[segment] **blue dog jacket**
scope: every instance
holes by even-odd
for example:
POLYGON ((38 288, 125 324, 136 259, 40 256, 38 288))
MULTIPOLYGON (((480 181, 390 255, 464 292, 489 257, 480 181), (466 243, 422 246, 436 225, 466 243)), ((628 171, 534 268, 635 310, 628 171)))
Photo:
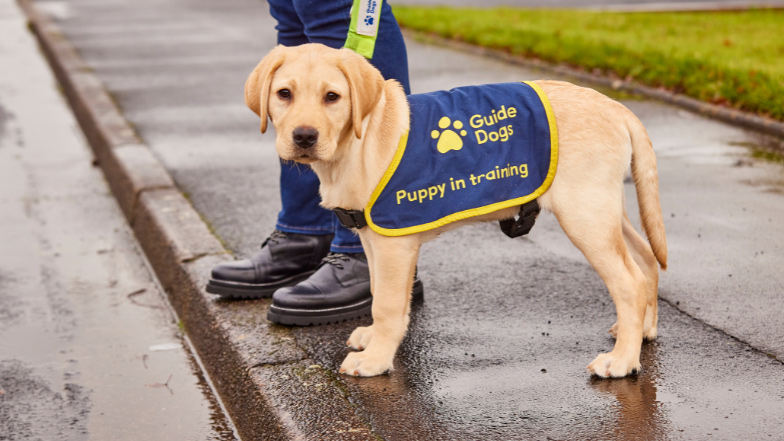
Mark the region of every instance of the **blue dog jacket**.
POLYGON ((367 223, 377 233, 388 236, 398 236, 430 230, 458 220, 490 213, 505 208, 521 205, 537 198, 548 189, 555 176, 558 156, 558 138, 554 115, 548 99, 535 83, 517 82, 478 86, 471 86, 424 94, 410 95, 410 131, 401 138, 394 159, 373 194, 364 212, 367 223))

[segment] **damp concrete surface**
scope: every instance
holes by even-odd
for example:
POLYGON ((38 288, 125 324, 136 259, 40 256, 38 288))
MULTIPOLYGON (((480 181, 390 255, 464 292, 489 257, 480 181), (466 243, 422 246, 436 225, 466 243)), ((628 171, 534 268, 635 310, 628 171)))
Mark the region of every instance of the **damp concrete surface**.
POLYGON ((1 0, 0 9, 0 237, 0 440, 235 440, 234 429, 224 415, 146 265, 120 211, 90 153, 46 63, 40 53, 15 2, 1 0))
MULTIPOLYGON (((395 372, 372 378, 351 378, 335 374, 347 351, 344 342, 354 327, 371 323, 368 319, 314 328, 292 328, 298 344, 313 361, 334 374, 355 410, 378 437, 391 440, 627 439, 686 440, 781 439, 784 432, 784 257, 784 167, 756 158, 749 146, 763 149, 778 142, 659 103, 616 95, 639 116, 648 129, 658 157, 661 197, 670 252, 669 270, 661 276, 659 339, 643 345, 641 374, 618 380, 591 379, 584 368, 597 354, 613 348, 608 330, 615 320, 615 310, 601 280, 563 234, 552 215, 542 215, 529 237, 510 241, 493 224, 477 225, 448 234, 422 248, 419 273, 425 285, 425 303, 412 309, 410 330, 397 355, 395 372)), ((216 233, 238 258, 253 255, 274 224, 279 204, 274 133, 259 134, 258 118, 243 103, 243 85, 248 74, 275 42, 274 20, 269 16, 267 4, 258 0, 194 1, 163 0, 37 1, 59 24, 121 106, 125 114, 216 233)), ((471 84, 549 78, 553 75, 407 40, 412 87, 416 93, 471 84)), ((638 222, 633 183, 626 184, 627 212, 638 222)), ((263 314, 267 301, 233 303, 235 310, 251 304, 263 314)), ((293 407, 291 424, 307 424, 308 417, 293 407)))

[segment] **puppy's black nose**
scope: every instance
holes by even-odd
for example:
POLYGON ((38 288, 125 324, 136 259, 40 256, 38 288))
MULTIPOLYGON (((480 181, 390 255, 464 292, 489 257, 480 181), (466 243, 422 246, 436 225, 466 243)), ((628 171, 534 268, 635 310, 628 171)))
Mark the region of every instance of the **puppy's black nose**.
POLYGON ((294 129, 293 134, 293 140, 295 144, 301 148, 306 149, 310 148, 317 142, 319 133, 315 128, 308 126, 301 126, 294 129))

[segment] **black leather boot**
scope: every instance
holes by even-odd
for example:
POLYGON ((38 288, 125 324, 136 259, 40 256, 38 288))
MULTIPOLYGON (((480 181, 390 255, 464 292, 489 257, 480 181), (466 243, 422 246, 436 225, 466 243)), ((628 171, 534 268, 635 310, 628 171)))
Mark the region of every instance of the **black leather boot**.
MULTIPOLYGON (((365 253, 330 253, 312 276, 296 285, 280 289, 275 292, 268 314, 268 320, 280 324, 305 326, 335 323, 371 314, 372 300, 368 264, 365 253)), ((414 282, 413 295, 415 301, 421 301, 423 297, 423 284, 417 277, 414 282)))
POLYGON ((263 244, 261 253, 249 259, 218 264, 212 271, 212 276, 206 287, 207 292, 230 298, 268 298, 279 288, 293 285, 307 278, 315 272, 323 258, 328 254, 333 235, 311 235, 281 232, 276 229, 263 244))

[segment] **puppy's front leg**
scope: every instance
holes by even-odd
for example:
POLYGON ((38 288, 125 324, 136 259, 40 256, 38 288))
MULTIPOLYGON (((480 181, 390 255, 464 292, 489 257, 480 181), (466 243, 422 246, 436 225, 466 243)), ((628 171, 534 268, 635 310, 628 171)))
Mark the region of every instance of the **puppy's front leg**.
POLYGON ((412 288, 414 272, 420 243, 412 236, 394 237, 384 237, 372 232, 363 232, 363 244, 371 250, 369 260, 373 289, 373 304, 372 308, 373 324, 370 328, 358 328, 349 339, 349 345, 356 348, 365 347, 364 351, 349 354, 341 365, 340 372, 357 376, 375 376, 393 369, 394 356, 406 332, 409 320, 409 294, 412 288))
MULTIPOLYGON (((361 351, 367 347, 372 339, 373 331, 373 325, 366 327, 357 327, 350 336, 346 344, 352 349, 361 351)), ((367 234, 359 234, 368 262, 370 279, 371 294, 375 293, 376 291, 375 285, 376 279, 373 268, 374 268, 374 258, 372 244, 367 234)))

